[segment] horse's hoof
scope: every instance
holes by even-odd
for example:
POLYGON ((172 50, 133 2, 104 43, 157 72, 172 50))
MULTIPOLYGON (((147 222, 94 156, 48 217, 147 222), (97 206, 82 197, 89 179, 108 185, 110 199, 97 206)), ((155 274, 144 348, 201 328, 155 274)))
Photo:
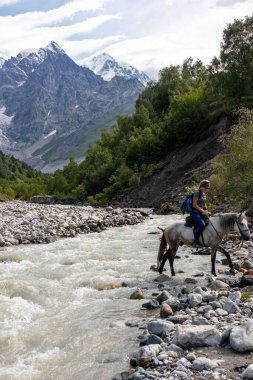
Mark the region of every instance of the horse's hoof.
POLYGON ((151 265, 150 268, 150 270, 155 271, 156 271, 157 273, 158 269, 155 265, 151 265))

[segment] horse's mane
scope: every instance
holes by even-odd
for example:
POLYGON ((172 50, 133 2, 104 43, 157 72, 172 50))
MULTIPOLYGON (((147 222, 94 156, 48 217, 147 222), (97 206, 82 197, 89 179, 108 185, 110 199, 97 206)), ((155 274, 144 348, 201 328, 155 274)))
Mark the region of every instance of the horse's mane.
POLYGON ((236 213, 220 213, 212 216, 214 218, 219 218, 220 220, 219 219, 222 228, 226 229, 230 229, 234 224, 237 218, 238 218, 238 214, 236 213))

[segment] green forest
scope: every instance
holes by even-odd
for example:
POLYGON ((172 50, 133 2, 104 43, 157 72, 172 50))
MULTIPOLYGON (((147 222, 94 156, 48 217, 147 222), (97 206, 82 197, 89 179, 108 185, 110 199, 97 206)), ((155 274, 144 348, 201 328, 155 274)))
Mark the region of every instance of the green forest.
POLYGON ((72 158, 63 170, 58 170, 52 175, 44 175, 31 169, 18 161, 2 154, 0 156, 0 194, 3 199, 28 199, 34 195, 50 195, 59 199, 67 199, 95 205, 104 205, 135 186, 144 178, 151 175, 160 168, 161 159, 176 148, 196 142, 208 136, 210 126, 216 122, 223 115, 231 115, 235 122, 229 137, 223 138, 225 153, 215 161, 215 182, 223 193, 249 204, 253 197, 253 172, 251 168, 253 158, 253 15, 233 22, 227 26, 223 33, 219 56, 213 58, 212 62, 206 66, 199 60, 195 60, 187 57, 181 65, 172 65, 160 70, 158 82, 150 82, 137 100, 134 114, 130 116, 119 116, 110 131, 104 129, 100 139, 88 150, 85 161, 77 164, 72 158))

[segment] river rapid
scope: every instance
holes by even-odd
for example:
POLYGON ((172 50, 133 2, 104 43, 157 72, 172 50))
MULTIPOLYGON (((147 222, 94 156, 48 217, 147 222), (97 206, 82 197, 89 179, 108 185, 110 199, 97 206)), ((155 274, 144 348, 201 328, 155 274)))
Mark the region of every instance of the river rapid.
MULTIPOLYGON (((157 273, 150 270, 150 266, 156 263, 156 257, 159 244, 159 236, 157 226, 165 226, 182 217, 178 216, 161 216, 153 215, 140 224, 108 229, 102 232, 76 236, 75 238, 62 239, 50 244, 14 246, 0 252, 0 314, 1 318, 0 341, 0 379, 7 380, 13 379, 24 380, 30 379, 89 380, 109 380, 118 372, 128 368, 129 364, 129 354, 137 348, 136 338, 138 331, 136 327, 125 327, 122 322, 145 318, 148 311, 139 310, 144 300, 130 300, 130 296, 137 287, 142 287, 144 283, 151 282, 157 277, 157 273)), ((192 270, 196 269, 196 261, 193 259, 192 270)), ((209 260, 205 258, 205 262, 209 266, 209 260)))

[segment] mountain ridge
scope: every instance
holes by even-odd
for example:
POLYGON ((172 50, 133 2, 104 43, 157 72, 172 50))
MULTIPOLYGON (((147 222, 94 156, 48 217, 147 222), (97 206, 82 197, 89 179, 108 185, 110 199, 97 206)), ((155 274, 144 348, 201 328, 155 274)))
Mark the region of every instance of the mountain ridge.
POLYGON ((12 154, 35 168, 42 170, 52 162, 54 168, 62 167, 70 157, 79 159, 84 156, 89 146, 99 138, 101 130, 115 123, 116 116, 120 114, 124 115, 133 113, 136 100, 145 87, 136 77, 115 76, 106 81, 87 67, 80 66, 71 59, 57 43, 51 42, 46 48, 30 49, 21 52, 16 56, 4 61, 0 71, 0 147, 6 154, 12 154))

